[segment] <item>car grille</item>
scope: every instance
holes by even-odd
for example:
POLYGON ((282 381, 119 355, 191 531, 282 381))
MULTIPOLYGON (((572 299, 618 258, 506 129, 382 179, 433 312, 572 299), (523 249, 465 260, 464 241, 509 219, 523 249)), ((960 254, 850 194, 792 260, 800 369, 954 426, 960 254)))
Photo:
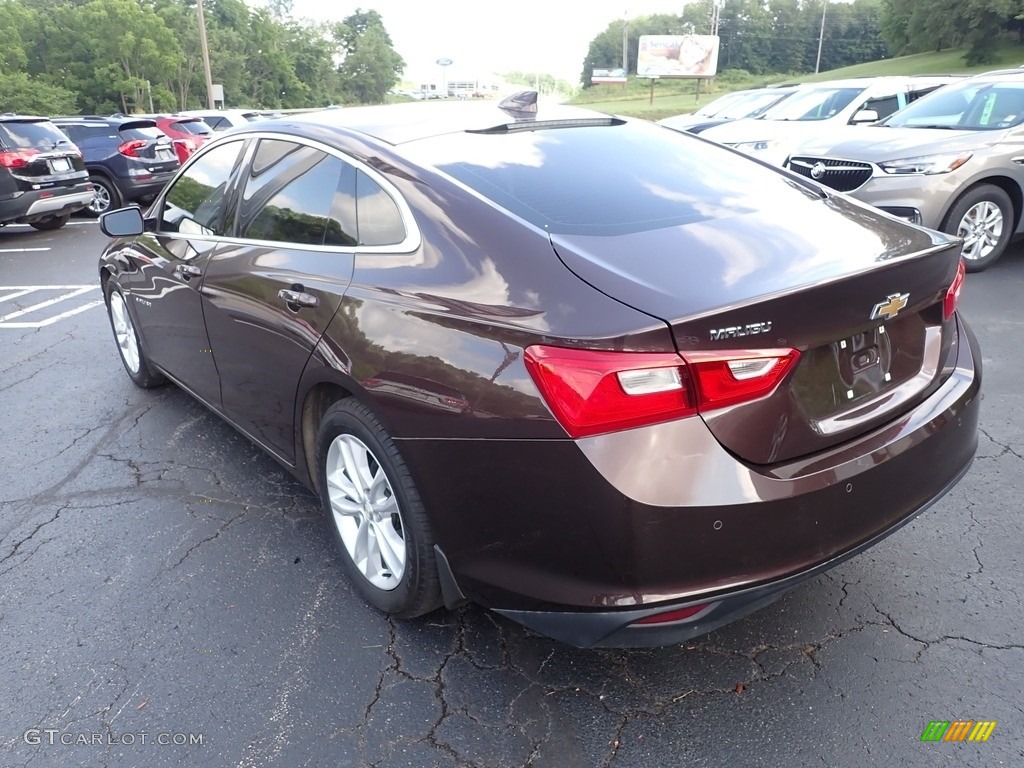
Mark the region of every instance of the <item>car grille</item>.
POLYGON ((867 182, 872 175, 872 168, 870 164, 861 162, 809 157, 792 157, 787 165, 792 171, 825 185, 842 192, 852 192, 867 182))

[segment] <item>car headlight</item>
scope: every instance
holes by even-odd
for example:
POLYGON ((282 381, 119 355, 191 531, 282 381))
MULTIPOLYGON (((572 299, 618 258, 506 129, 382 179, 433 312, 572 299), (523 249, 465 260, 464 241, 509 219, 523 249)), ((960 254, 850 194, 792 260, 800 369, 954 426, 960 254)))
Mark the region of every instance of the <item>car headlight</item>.
POLYGON ((895 175, 931 175, 948 173, 960 167, 972 157, 972 153, 930 155, 910 158, 880 163, 879 166, 885 173, 895 175))
POLYGON ((757 153, 769 150, 778 145, 780 143, 775 140, 758 140, 760 141, 742 142, 731 145, 737 150, 751 154, 757 153))

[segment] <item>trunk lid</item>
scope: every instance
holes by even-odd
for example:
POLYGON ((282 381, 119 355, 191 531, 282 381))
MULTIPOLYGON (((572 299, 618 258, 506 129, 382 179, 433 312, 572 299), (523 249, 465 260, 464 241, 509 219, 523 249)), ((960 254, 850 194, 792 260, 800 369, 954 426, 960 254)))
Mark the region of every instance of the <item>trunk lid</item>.
POLYGON ((943 301, 959 264, 959 240, 903 223, 842 196, 823 199, 809 189, 805 195, 765 201, 758 207, 739 205, 684 225, 616 236, 552 235, 552 243, 561 260, 577 275, 600 290, 669 324, 681 354, 792 348, 800 352, 799 361, 770 395, 701 414, 723 446, 750 463, 769 464, 805 456, 850 440, 897 418, 938 388, 955 356, 955 320, 943 321, 943 301))

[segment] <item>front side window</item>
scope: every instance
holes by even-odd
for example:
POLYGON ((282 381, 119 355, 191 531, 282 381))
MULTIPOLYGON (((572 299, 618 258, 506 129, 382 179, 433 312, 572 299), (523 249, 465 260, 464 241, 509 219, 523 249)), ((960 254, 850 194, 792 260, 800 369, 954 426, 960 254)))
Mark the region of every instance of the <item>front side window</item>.
POLYGON ((288 141, 263 139, 258 146, 250 171, 247 175, 239 211, 239 236, 250 239, 309 245, 322 245, 327 231, 333 197, 332 191, 338 189, 344 165, 341 160, 318 149, 288 141))
POLYGON ((879 119, 889 116, 899 109, 899 100, 896 94, 868 99, 858 110, 867 110, 874 111, 877 115, 879 119))
POLYGON ((240 160, 242 141, 234 141, 219 146, 207 152, 190 165, 184 173, 175 180, 166 195, 162 209, 160 227, 162 231, 194 235, 226 235, 223 220, 224 196, 240 160))

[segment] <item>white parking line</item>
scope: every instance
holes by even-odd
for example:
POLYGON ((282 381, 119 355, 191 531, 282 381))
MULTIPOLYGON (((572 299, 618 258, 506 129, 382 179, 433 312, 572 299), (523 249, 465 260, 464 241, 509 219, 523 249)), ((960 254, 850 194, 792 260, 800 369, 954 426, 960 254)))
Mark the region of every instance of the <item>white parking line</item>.
POLYGON ((45 300, 0 316, 0 328, 37 328, 44 327, 65 318, 103 304, 103 300, 95 300, 45 319, 33 321, 9 322, 10 320, 83 295, 91 291, 98 290, 100 286, 96 285, 35 285, 31 286, 0 286, 0 303, 13 300, 37 291, 63 290, 67 292, 53 298, 45 300))
POLYGON ((0 249, 0 253, 8 253, 31 252, 36 252, 49 251, 52 249, 48 247, 42 247, 40 248, 22 248, 4 249, 0 249))
POLYGON ((38 328, 47 326, 64 318, 77 314, 86 310, 104 304, 103 300, 97 300, 84 305, 39 322, 28 322, 14 323, 0 322, 0 328, 38 328))

